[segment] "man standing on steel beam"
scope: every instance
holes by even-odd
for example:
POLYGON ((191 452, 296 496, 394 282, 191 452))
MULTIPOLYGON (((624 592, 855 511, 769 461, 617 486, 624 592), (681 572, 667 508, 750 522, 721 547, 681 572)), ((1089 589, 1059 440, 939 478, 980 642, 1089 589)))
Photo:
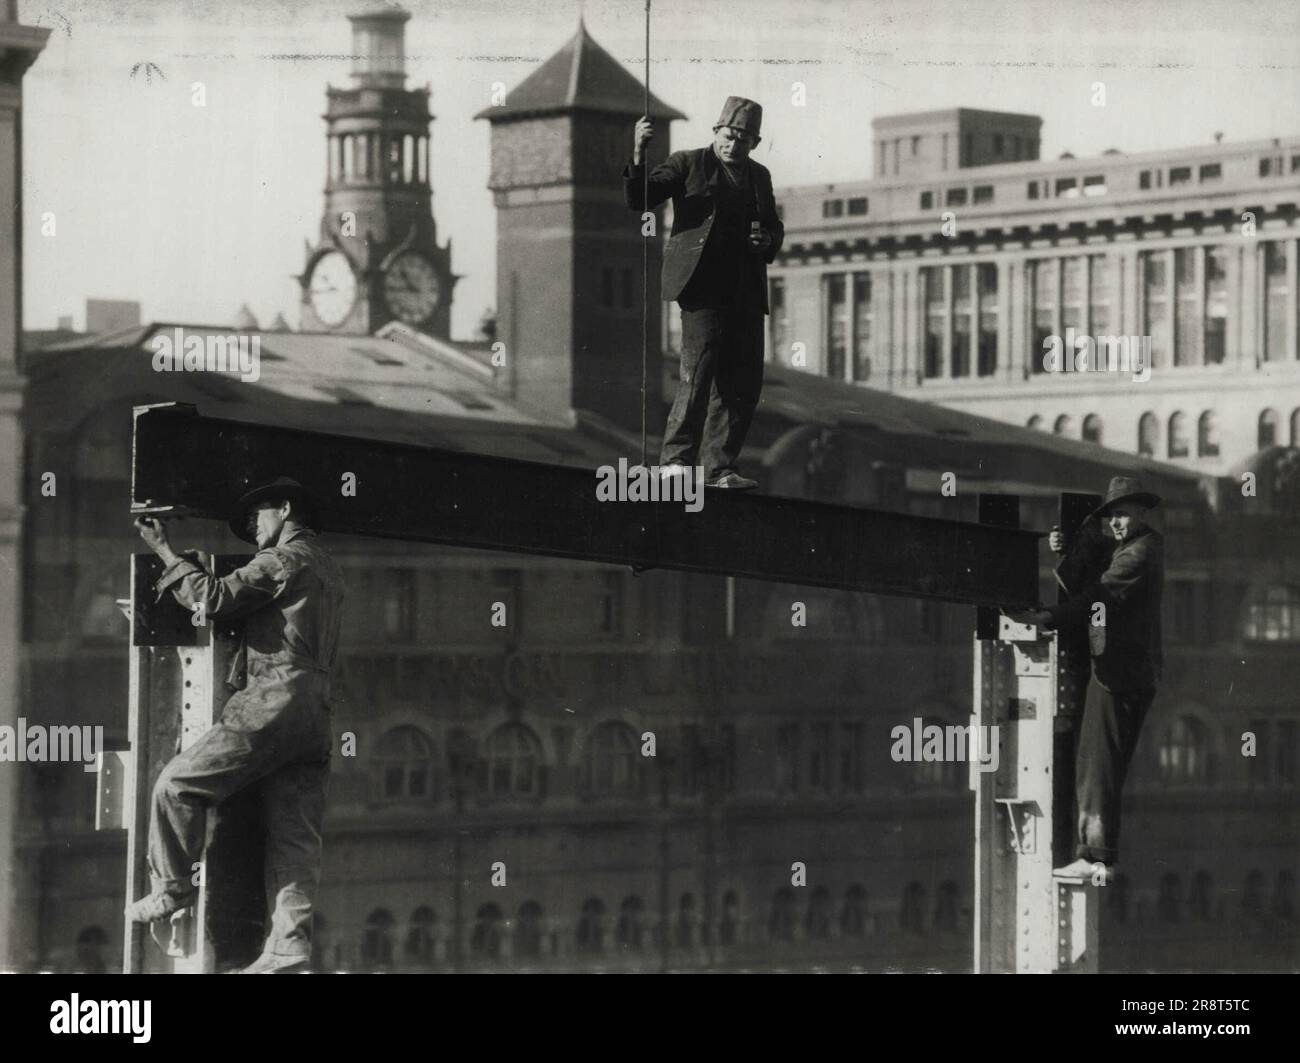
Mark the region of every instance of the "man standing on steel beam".
POLYGON ((201 858, 205 837, 205 809, 258 782, 264 787, 267 879, 275 902, 262 955, 244 973, 271 973, 305 966, 310 958, 312 909, 320 873, 323 822, 332 742, 330 676, 337 650, 344 592, 340 568, 317 541, 319 501, 299 483, 284 476, 241 497, 229 525, 236 536, 259 547, 252 562, 219 579, 171 548, 161 522, 147 516, 136 521, 142 538, 167 566, 155 586, 160 595, 169 588, 180 605, 215 619, 244 618, 243 647, 231 668, 232 685, 243 687, 228 699, 219 722, 164 767, 153 790, 148 842, 152 892, 127 908, 134 922, 159 921, 194 902, 193 865, 201 858))
POLYGON ((643 150, 654 134, 652 119, 643 116, 635 125, 633 157, 623 174, 625 202, 636 211, 652 210, 671 196, 674 221, 662 264, 662 299, 679 303, 682 323, 680 382, 665 428, 660 457, 661 475, 689 475, 697 462, 704 466, 705 486, 748 490, 758 483, 739 474, 738 460, 762 390, 765 337, 764 318, 768 311, 766 266, 775 260, 785 232, 777 213, 770 171, 748 157, 760 141, 762 107, 753 100, 732 96, 723 105, 710 147, 674 152, 648 175, 648 195, 643 150))
POLYGON ((1164 577, 1163 536, 1147 524, 1148 511, 1161 504, 1160 496, 1143 491, 1138 480, 1122 476, 1111 479, 1104 501, 1090 516, 1106 521, 1117 543, 1100 578, 1071 595, 1067 602, 1029 614, 1027 618, 1045 629, 1078 630, 1086 626, 1092 661, 1092 674, 1087 691, 1076 756, 1076 795, 1078 810, 1077 861, 1056 871, 1059 875, 1092 876, 1099 864, 1105 868, 1105 882, 1111 881, 1118 853, 1122 788, 1143 722, 1154 699, 1162 671, 1161 607, 1164 577))

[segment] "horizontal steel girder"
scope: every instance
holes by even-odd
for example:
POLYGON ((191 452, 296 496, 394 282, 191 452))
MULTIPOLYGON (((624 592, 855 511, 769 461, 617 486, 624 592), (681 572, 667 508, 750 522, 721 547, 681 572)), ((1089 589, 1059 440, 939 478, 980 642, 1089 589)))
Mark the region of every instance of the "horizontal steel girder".
POLYGON ((614 502, 597 500, 595 470, 591 470, 205 417, 186 404, 163 404, 134 410, 132 514, 170 512, 224 520, 240 494, 282 474, 298 480, 323 498, 322 531, 550 556, 649 569, 660 568, 973 604, 1013 607, 1034 606, 1038 596, 1038 535, 1033 532, 745 492, 706 491, 703 509, 690 513, 681 502, 614 502), (345 472, 356 475, 355 497, 340 492, 345 472))

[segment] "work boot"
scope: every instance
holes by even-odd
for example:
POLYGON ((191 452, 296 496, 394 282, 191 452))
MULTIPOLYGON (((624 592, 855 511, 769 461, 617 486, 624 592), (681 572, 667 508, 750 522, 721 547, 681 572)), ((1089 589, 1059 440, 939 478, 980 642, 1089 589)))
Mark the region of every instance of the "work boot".
POLYGON ((246 974, 300 973, 306 970, 310 958, 305 955, 279 955, 271 953, 264 953, 253 963, 239 973, 246 974))
POLYGON ((721 475, 714 479, 705 483, 706 487, 722 489, 744 490, 753 489, 758 486, 757 481, 744 477, 735 471, 730 471, 721 475))
POLYGON ((1107 865, 1100 861, 1091 861, 1081 857, 1069 864, 1053 870, 1053 875, 1057 878, 1081 880, 1091 882, 1095 880, 1099 871, 1103 874, 1102 885, 1110 885, 1114 878, 1114 865, 1107 865))
POLYGON ((167 919, 178 911, 191 906, 194 902, 194 894, 176 894, 160 888, 126 907, 126 913, 132 922, 149 923, 167 919))

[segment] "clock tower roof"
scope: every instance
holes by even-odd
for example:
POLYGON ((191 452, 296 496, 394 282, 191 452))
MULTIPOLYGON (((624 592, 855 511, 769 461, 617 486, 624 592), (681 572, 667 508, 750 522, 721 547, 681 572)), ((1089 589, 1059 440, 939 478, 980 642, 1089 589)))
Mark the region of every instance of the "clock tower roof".
MULTIPOLYGON (((493 121, 581 110, 639 117, 645 110, 643 85, 592 38, 581 20, 577 32, 552 56, 508 94, 505 105, 485 108, 474 117, 493 121)), ((651 117, 668 120, 685 119, 685 115, 650 95, 651 117)))

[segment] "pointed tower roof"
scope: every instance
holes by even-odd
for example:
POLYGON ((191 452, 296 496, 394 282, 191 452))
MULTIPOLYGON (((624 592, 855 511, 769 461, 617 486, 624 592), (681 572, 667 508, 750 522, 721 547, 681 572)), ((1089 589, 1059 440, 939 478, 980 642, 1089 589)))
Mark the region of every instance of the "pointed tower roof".
POLYGON ((234 328, 242 330, 256 330, 260 327, 256 318, 246 303, 242 304, 232 323, 234 328))
MULTIPOLYGON (((578 110, 637 116, 644 112, 644 85, 591 37, 581 19, 577 32, 553 55, 508 94, 505 105, 486 108, 474 116, 492 121, 578 110)), ((650 100, 651 117, 668 120, 685 119, 685 115, 659 100, 652 94, 650 100)))
POLYGON ((271 324, 269 330, 275 332, 288 332, 292 331, 282 312, 278 312, 271 324))

